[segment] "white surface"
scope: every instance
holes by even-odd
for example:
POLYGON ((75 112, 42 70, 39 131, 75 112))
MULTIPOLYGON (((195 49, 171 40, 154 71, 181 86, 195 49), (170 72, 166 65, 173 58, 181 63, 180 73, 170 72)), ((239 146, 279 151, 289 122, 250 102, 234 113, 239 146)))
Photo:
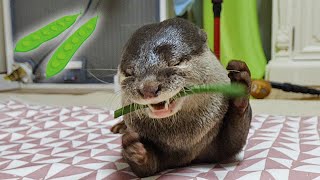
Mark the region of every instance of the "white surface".
POLYGON ((274 60, 276 61, 272 61, 267 65, 266 78, 266 79, 270 81, 281 82, 287 82, 301 85, 312 86, 320 86, 320 61, 304 61, 284 60, 274 60))
POLYGON ((167 5, 167 0, 159 0, 159 8, 160 6, 159 12, 160 22, 161 22, 167 19, 168 17, 168 15, 167 8, 168 10, 167 5))
POLYGON ((320 15, 319 8, 320 10, 320 2, 315 0, 302 1, 300 0, 273 0, 273 16, 272 39, 272 58, 267 68, 267 74, 266 79, 268 80, 293 83, 303 85, 320 86, 320 79, 318 78, 320 75, 320 22, 318 18, 320 15))
POLYGON ((304 1, 298 0, 294 0, 295 5, 293 11, 293 25, 295 28, 295 35, 294 42, 295 46, 293 50, 293 59, 300 59, 304 60, 308 59, 320 61, 320 23, 319 19, 320 15, 320 1, 316 0, 310 0, 304 1))
POLYGON ((111 92, 110 93, 106 92, 95 92, 97 93, 93 93, 84 95, 78 95, 56 94, 37 94, 9 93, 0 93, 0 101, 6 101, 12 99, 28 103, 34 104, 47 105, 63 107, 68 106, 85 106, 98 107, 102 107, 115 110, 115 109, 120 107, 120 96, 115 94, 111 92))
POLYGON ((65 68, 66 69, 82 69, 83 68, 83 64, 82 61, 70 61, 65 68))
POLYGON ((85 93, 98 91, 102 91, 113 92, 114 90, 114 85, 112 84, 63 84, 55 84, 43 83, 37 84, 34 83, 30 84, 21 84, 21 88, 23 91, 34 92, 57 93, 55 94, 68 94, 66 93, 75 94, 80 94, 85 93))

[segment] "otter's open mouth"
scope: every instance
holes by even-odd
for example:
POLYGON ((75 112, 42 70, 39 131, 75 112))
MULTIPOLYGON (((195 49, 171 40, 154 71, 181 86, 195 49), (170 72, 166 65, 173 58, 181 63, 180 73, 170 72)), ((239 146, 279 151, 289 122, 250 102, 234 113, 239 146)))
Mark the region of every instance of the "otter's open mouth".
POLYGON ((148 104, 148 106, 151 110, 155 111, 164 110, 168 110, 170 105, 172 105, 172 104, 174 101, 174 99, 170 99, 170 100, 163 101, 159 103, 155 104, 148 104))
POLYGON ((180 110, 181 106, 182 99, 176 99, 178 100, 172 99, 168 99, 168 100, 160 102, 161 103, 153 104, 148 104, 148 113, 151 118, 165 118, 171 116, 180 110))

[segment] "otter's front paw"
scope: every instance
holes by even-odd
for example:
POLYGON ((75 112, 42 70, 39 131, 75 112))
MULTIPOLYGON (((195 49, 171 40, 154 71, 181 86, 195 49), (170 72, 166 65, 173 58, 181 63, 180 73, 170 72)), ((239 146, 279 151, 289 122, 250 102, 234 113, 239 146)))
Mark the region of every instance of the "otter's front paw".
POLYGON ((130 131, 127 130, 123 136, 122 138, 122 142, 123 150, 122 154, 124 158, 130 166, 132 170, 137 176, 141 177, 145 177, 153 175, 157 172, 158 172, 157 165, 157 159, 155 155, 151 150, 149 147, 149 149, 145 148, 145 145, 141 143, 139 139, 139 135, 137 133, 130 131))
POLYGON ((123 134, 127 128, 126 123, 125 125, 124 121, 122 121, 118 123, 111 128, 111 132, 115 134, 119 134, 117 133, 123 134))
POLYGON ((123 156, 127 161, 132 162, 138 165, 144 165, 146 164, 148 160, 147 153, 146 149, 145 149, 143 144, 139 141, 139 137, 137 133, 131 132, 127 132, 123 135, 122 139, 123 151, 123 156))
POLYGON ((230 71, 228 75, 232 82, 236 82, 244 84, 247 88, 247 92, 248 96, 235 99, 233 99, 231 105, 236 108, 241 112, 244 112, 248 106, 249 104, 249 97, 251 85, 251 76, 250 71, 246 64, 246 63, 243 62, 238 60, 234 60, 230 61, 226 69, 230 71))

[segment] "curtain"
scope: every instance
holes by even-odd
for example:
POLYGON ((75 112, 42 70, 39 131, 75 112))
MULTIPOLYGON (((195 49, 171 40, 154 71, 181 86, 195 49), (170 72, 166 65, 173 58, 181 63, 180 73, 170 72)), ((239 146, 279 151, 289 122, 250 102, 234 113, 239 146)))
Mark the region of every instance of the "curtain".
MULTIPOLYGON (((262 45, 259 28, 257 8, 257 0, 224 0, 222 5, 221 24, 221 62, 225 67, 231 59, 236 59, 241 60, 247 63, 252 75, 252 79, 263 79, 267 62, 262 45)), ((213 33, 214 25, 212 5, 211 0, 204 0, 203 6, 203 10, 204 29, 208 35, 209 45, 212 50, 214 49, 213 44, 214 40, 213 33)))

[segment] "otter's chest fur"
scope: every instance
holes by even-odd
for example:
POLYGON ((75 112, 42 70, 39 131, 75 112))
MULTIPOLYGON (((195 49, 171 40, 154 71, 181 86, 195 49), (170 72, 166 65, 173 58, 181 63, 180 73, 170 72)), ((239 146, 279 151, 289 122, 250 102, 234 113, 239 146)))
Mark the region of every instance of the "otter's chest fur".
POLYGON ((220 95, 199 95, 190 98, 184 102, 191 104, 173 116, 165 119, 151 119, 145 116, 141 117, 142 116, 129 117, 125 118, 126 125, 136 132, 138 132, 141 137, 151 142, 164 150, 188 150, 196 146, 199 148, 206 145, 212 141, 218 133, 223 118, 228 108, 228 102, 227 98, 220 95))

